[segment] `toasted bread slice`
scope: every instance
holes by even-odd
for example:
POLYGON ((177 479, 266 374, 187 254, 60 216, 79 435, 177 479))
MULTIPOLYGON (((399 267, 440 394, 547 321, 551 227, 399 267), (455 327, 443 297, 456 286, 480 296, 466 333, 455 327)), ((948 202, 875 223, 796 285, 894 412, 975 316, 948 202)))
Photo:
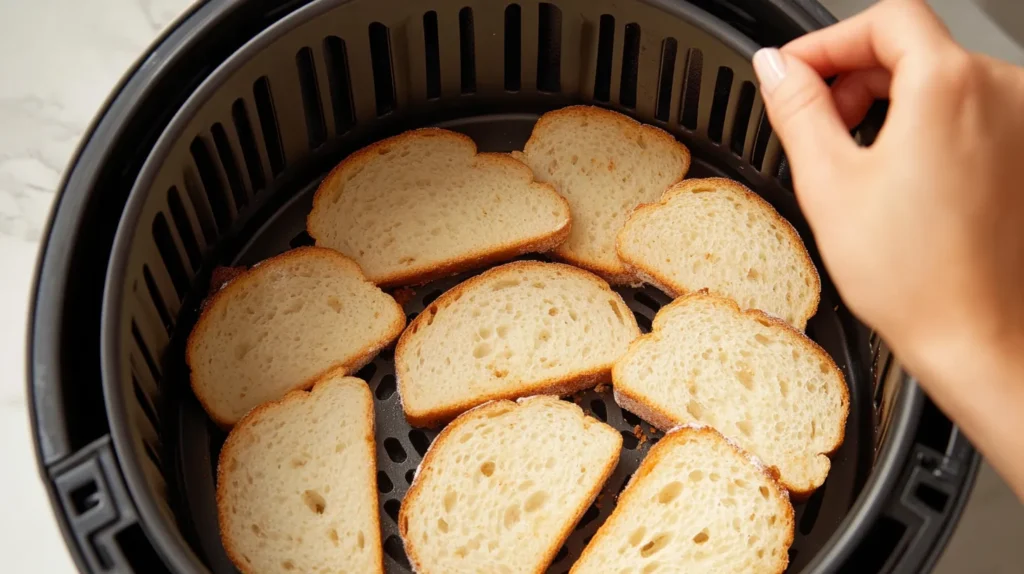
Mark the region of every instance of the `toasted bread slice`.
POLYGON ((656 201, 668 187, 684 178, 690 164, 689 150, 669 134, 657 128, 639 123, 621 114, 595 107, 572 106, 544 114, 538 121, 520 157, 530 166, 537 181, 550 183, 569 201, 574 224, 567 240, 555 249, 554 254, 566 261, 600 274, 613 284, 635 283, 636 279, 622 263, 615 251, 615 238, 630 213, 638 204, 656 201))
POLYGON ((669 433, 653 447, 621 495, 612 514, 595 535, 571 570, 575 574, 618 572, 712 572, 717 574, 746 573, 782 574, 788 565, 788 549, 794 539, 794 512, 787 493, 759 462, 709 427, 683 427, 669 433))
POLYGON ((407 419, 415 426, 437 426, 464 411, 489 400, 540 394, 566 395, 609 380, 611 366, 626 350, 630 342, 640 334, 635 317, 622 299, 606 282, 591 273, 563 264, 521 260, 498 267, 463 282, 441 296, 412 322, 397 344, 395 360, 398 388, 407 419))
POLYGON ((616 466, 622 442, 619 431, 583 413, 577 405, 552 397, 540 396, 521 399, 517 403, 505 400, 487 403, 463 414, 443 430, 429 449, 401 506, 398 526, 414 571, 425 574, 457 572, 543 573, 616 466))
POLYGON ((842 374, 825 350, 787 324, 758 311, 740 311, 735 302, 701 292, 678 299, 660 310, 654 319, 652 332, 636 340, 613 368, 614 394, 619 405, 664 430, 686 423, 709 424, 777 470, 781 481, 791 492, 804 496, 822 484, 830 467, 828 455, 842 443, 849 406, 848 390, 842 374))
POLYGON ((217 504, 223 547, 242 573, 287 572, 383 572, 376 478, 373 399, 365 381, 335 372, 326 375, 310 392, 293 391, 280 400, 257 407, 233 428, 222 448, 218 465, 217 504))
POLYGON ((365 279, 357 264, 339 253, 323 248, 306 247, 290 251, 262 262, 229 282, 208 301, 187 342, 186 359, 190 367, 193 390, 207 412, 221 426, 230 427, 256 405, 283 397, 290 390, 308 388, 327 371, 338 369, 347 374, 357 371, 400 334, 405 324, 404 311, 393 299, 365 279))
POLYGON ((349 156, 326 177, 315 195, 306 226, 317 245, 337 250, 355 259, 370 280, 382 286, 424 283, 440 277, 510 259, 523 253, 548 251, 566 239, 571 225, 568 204, 549 185, 535 182, 529 168, 507 154, 479 153, 473 141, 464 135, 442 129, 428 128, 407 132, 374 144, 349 156))
POLYGON ((657 203, 638 206, 618 235, 616 246, 619 256, 636 275, 674 297, 706 288, 714 294, 734 299, 742 308, 753 308, 781 318, 802 331, 807 321, 816 312, 820 295, 820 279, 806 249, 793 227, 759 196, 737 182, 722 178, 686 180, 669 188, 657 203))

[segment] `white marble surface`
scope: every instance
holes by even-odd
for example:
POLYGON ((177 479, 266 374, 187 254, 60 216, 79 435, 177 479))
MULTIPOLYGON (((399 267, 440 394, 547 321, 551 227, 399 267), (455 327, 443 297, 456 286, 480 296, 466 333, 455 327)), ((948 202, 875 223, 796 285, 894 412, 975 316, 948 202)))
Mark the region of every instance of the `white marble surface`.
MULTIPOLYGON (((93 116, 121 75, 169 22, 189 4, 189 0, 10 0, 0 3, 0 270, 0 458, 0 492, 5 499, 0 514, 0 572, 74 572, 36 470, 25 405, 24 339, 28 299, 38 245, 61 172, 93 116)), ((961 529, 943 561, 948 571, 963 571, 965 565, 981 566, 971 555, 982 557, 987 567, 971 571, 1010 572, 1000 567, 1020 563, 1019 535, 1023 514, 1002 483, 987 469, 966 516, 971 527, 961 529), (1002 526, 992 526, 994 515, 1002 526)), ((960 39, 978 48, 1021 63, 1021 52, 987 21, 961 0, 936 0, 935 7, 948 12, 947 19, 960 39)), ((846 16, 866 4, 868 0, 824 0, 838 14, 846 16)))
POLYGON ((58 529, 36 469, 25 403, 25 329, 29 294, 39 242, 47 220, 55 187, 83 132, 120 77, 165 26, 191 3, 187 0, 34 0, 27 2, 11 0, 0 3, 0 270, 0 458, 0 491, 4 499, 0 515, 0 571, 16 573, 41 572, 63 573, 76 571, 58 529))

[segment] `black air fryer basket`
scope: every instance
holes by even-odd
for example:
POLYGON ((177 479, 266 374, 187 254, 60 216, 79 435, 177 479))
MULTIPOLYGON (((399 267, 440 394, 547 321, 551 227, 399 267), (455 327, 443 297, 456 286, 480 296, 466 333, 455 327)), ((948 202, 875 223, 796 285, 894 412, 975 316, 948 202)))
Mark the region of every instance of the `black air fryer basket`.
MULTIPOLYGON (((317 184, 329 169, 354 149, 410 128, 434 124, 469 134, 483 151, 520 150, 540 112, 581 102, 608 107, 668 130, 690 147, 694 159, 690 176, 726 176, 742 181, 772 203, 799 230, 823 276, 822 304, 806 331, 833 356, 846 375, 851 397, 845 442, 835 455, 827 482, 800 504, 789 572, 915 572, 929 569, 939 556, 968 495, 979 457, 957 428, 940 413, 879 339, 850 314, 831 285, 792 193, 782 150, 766 119, 749 60, 759 45, 776 45, 833 21, 814 0, 689 0, 320 0, 213 0, 196 6, 167 32, 120 85, 89 132, 63 182, 40 263, 30 329, 29 392, 41 471, 69 547, 80 569, 90 572, 235 572, 219 542, 214 503, 216 459, 225 434, 208 419, 190 390, 182 349, 216 265, 247 265, 310 241, 303 226, 317 184)), ((400 504, 416 466, 436 432, 410 429, 401 415, 389 350, 361 371, 376 396, 381 526, 388 572, 409 571, 396 524, 400 504)), ((624 432, 623 460, 604 489, 617 494, 651 445, 633 437, 635 424, 651 429, 604 394, 589 391, 581 406, 624 432)), ((565 572, 614 506, 589 509, 552 565, 551 572, 565 572)), ((667 296, 648 288, 620 290, 644 330, 667 296)), ((421 287, 405 308, 411 316, 461 278, 452 278, 421 287)), ((878 121, 862 126, 857 137, 870 142, 878 121)))

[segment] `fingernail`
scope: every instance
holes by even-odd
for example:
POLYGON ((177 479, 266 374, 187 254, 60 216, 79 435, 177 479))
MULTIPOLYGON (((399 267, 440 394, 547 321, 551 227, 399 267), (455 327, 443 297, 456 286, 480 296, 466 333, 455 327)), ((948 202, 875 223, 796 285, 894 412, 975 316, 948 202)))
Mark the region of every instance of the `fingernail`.
POLYGON ((779 50, 775 48, 764 48, 757 51, 753 58, 753 67, 761 86, 762 91, 766 93, 770 93, 784 80, 786 73, 786 66, 783 58, 779 50))

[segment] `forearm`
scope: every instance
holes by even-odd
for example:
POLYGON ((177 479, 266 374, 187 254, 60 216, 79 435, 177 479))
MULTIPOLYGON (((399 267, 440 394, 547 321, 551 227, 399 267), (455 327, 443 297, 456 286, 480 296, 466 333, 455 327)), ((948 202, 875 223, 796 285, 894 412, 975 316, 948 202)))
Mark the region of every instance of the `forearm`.
POLYGON ((1024 501, 1024 347, 1006 345, 1002 350, 995 346, 968 342, 960 349, 936 347, 914 359, 911 370, 918 375, 922 385, 939 407, 956 422, 1014 491, 1020 500, 1024 501))

